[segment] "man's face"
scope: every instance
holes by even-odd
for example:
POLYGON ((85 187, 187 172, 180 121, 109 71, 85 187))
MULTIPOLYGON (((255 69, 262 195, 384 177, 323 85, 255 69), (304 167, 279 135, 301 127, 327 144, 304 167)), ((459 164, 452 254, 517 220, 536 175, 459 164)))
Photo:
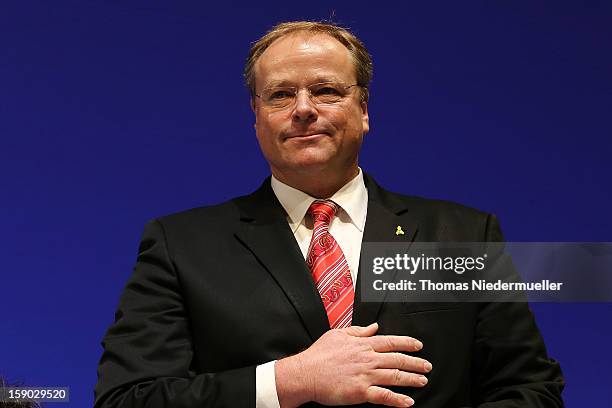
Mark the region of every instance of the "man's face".
POLYGON ((352 85, 356 83, 356 75, 352 56, 342 44, 332 37, 322 34, 297 33, 275 41, 261 56, 255 65, 256 93, 261 96, 263 90, 275 86, 291 86, 299 88, 295 103, 283 109, 270 107, 259 98, 254 98, 253 109, 256 115, 256 133, 261 149, 275 176, 294 173, 311 174, 321 170, 345 172, 356 170, 358 154, 363 136, 369 130, 367 104, 361 101, 359 87, 351 87, 342 102, 326 105, 317 105, 310 98, 306 86, 322 82, 334 82, 352 85))

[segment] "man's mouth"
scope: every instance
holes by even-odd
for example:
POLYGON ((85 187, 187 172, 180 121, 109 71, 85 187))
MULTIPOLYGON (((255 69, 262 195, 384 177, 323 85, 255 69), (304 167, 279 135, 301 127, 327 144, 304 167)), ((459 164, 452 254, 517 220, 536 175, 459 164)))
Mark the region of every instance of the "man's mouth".
POLYGON ((286 137, 286 139, 293 139, 310 140, 315 139, 319 137, 325 136, 329 136, 330 135, 326 132, 322 131, 317 131, 319 132, 306 132, 302 134, 296 133, 298 134, 292 134, 286 137))

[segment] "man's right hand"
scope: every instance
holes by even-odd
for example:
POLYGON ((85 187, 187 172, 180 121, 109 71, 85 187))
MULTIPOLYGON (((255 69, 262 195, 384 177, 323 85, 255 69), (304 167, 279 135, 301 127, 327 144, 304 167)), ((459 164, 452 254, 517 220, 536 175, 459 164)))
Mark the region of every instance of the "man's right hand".
POLYGON ((377 322, 366 327, 354 326, 343 329, 336 329, 328 331, 306 350, 298 354, 275 362, 275 374, 277 393, 281 408, 291 408, 312 401, 325 405, 349 405, 367 402, 396 407, 410 407, 415 402, 408 396, 393 392, 384 386, 424 387, 427 383, 427 378, 419 373, 426 373, 432 370, 431 364, 426 360, 401 353, 419 351, 423 346, 421 342, 413 338, 405 336, 375 335, 378 328, 377 322))

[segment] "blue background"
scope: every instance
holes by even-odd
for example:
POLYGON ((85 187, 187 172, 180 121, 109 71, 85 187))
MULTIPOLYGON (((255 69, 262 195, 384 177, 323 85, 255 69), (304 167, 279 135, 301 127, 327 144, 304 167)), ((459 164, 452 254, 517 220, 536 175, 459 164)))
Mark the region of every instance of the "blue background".
MULTIPOLYGON (((269 172, 254 138, 253 120, 240 74, 250 43, 275 23, 285 20, 331 18, 354 29, 370 49, 375 66, 370 105, 371 130, 364 145, 360 164, 389 189, 417 195, 454 200, 499 215, 508 241, 612 241, 611 207, 612 9, 609 2, 585 1, 416 2, 388 3, 247 2, 158 2, 82 1, 5 1, 0 8, 0 183, 1 193, 0 374, 30 385, 71 387, 71 406, 91 406, 101 337, 113 318, 119 295, 133 267, 142 227, 150 218, 187 208, 217 202, 254 190, 269 172)), ((569 407, 610 407, 612 304, 537 304, 533 306, 551 355, 561 362, 568 383, 564 396, 569 407)))

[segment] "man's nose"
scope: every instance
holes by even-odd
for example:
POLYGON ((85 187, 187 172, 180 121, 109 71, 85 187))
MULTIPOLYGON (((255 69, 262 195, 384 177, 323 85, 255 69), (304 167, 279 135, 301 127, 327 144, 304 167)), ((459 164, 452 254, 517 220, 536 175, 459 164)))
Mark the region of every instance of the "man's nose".
POLYGON ((293 113, 293 119, 299 121, 315 121, 318 116, 318 112, 315 105, 311 99, 309 91, 302 89, 297 92, 295 105, 293 113))

